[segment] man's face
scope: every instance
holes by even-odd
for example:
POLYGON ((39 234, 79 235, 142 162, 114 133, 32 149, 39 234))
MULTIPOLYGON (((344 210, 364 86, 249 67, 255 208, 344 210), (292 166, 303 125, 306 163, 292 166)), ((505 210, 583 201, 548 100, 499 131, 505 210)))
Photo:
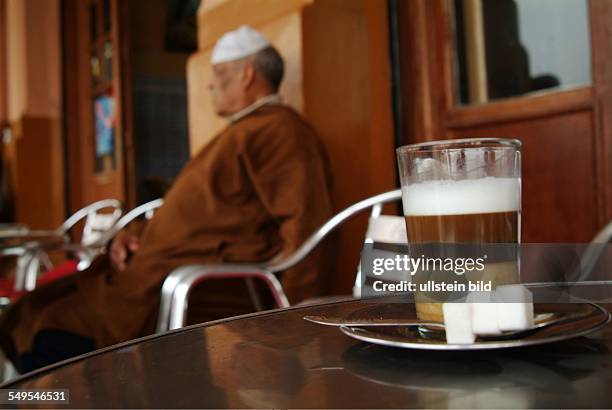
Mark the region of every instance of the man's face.
POLYGON ((245 92, 246 88, 244 82, 244 63, 237 61, 231 61, 212 65, 212 71, 213 75, 211 80, 208 85, 212 100, 212 104, 216 114, 220 116, 229 116, 243 109, 245 92))

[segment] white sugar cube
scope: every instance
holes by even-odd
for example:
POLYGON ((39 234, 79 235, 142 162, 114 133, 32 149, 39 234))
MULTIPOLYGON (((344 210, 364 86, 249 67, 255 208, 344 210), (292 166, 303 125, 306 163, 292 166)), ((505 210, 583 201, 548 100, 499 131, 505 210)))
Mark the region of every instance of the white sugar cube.
POLYGON ((500 331, 516 331, 529 329, 534 326, 533 297, 531 292, 524 285, 503 285, 496 288, 495 293, 495 297, 498 307, 498 323, 500 331))
POLYGON ((472 328, 474 333, 478 335, 497 335, 501 334, 498 322, 498 305, 495 301, 494 292, 472 292, 467 296, 467 301, 471 305, 472 321, 472 328))
POLYGON ((446 339, 448 344, 470 344, 474 343, 476 336, 472 330, 471 309, 469 303, 443 303, 444 322, 446 334, 446 339))

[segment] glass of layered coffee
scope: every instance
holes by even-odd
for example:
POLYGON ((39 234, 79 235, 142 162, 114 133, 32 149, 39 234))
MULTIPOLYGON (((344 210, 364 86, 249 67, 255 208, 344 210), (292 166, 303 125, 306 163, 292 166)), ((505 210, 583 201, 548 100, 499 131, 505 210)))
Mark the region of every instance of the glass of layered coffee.
POLYGON ((418 319, 443 323, 442 303, 460 299, 471 291, 491 291, 498 285, 519 283, 520 206, 521 200, 520 141, 512 139, 479 138, 428 142, 397 148, 397 154, 410 257, 418 262, 413 278, 418 319))

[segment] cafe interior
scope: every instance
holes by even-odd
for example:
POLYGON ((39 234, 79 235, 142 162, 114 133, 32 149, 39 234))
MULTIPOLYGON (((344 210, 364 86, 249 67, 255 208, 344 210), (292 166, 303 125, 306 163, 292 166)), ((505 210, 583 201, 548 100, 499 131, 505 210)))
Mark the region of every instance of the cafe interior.
MULTIPOLYGON (((333 408, 448 408, 611 407, 612 337, 607 310, 593 304, 592 334, 538 347, 449 352, 384 346, 302 320, 303 315, 348 316, 364 307, 354 295, 361 251, 374 215, 403 216, 396 149, 404 145, 491 137, 520 140, 519 242, 526 244, 587 244, 612 238, 612 50, 612 0, 0 0, 0 241, 1 317, 23 298, 69 276, 85 273, 116 235, 136 220, 153 218, 183 166, 214 141, 229 123, 215 112, 210 93, 215 44, 226 33, 246 25, 262 34, 284 59, 284 77, 278 94, 314 129, 329 158, 333 223, 319 231, 333 251, 327 259, 324 285, 305 305, 286 299, 279 278, 283 270, 304 257, 274 265, 217 266, 193 277, 194 266, 173 272, 158 290, 161 295, 156 331, 22 375, 8 360, 2 366, 4 389, 69 391, 70 407, 333 408), (201 323, 189 316, 200 300, 188 294, 205 273, 217 281, 236 274, 253 286, 268 287, 274 304, 254 302, 253 314, 201 323), (606 317, 595 324, 597 313, 606 317)), ((600 260, 599 279, 608 279, 604 266, 600 260)), ((296 252, 319 246, 321 237, 296 252)), ((612 263, 609 249, 603 257, 612 263)))

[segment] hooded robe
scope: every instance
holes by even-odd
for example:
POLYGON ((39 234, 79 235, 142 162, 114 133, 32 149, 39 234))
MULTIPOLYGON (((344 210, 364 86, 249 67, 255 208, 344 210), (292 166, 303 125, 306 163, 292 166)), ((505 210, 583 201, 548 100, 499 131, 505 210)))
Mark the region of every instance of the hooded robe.
MULTIPOLYGON (((293 251, 332 215, 329 166, 323 146, 310 126, 291 108, 280 105, 264 105, 229 125, 188 162, 165 197, 165 203, 155 214, 142 233, 140 247, 122 272, 114 271, 106 254, 98 257, 87 270, 38 288, 21 299, 0 317, 0 344, 10 360, 30 350, 36 334, 43 330, 59 330, 92 338, 97 349, 154 332, 163 280, 174 269, 183 265, 230 262, 243 263, 269 260, 276 255, 293 251)), ((228 279, 205 285, 196 303, 190 300, 190 308, 203 312, 202 321, 243 313, 247 298, 242 280, 228 279)), ((320 249, 296 267, 282 274, 281 281, 289 299, 293 302, 322 293, 327 273, 322 271, 323 253, 320 249)))

